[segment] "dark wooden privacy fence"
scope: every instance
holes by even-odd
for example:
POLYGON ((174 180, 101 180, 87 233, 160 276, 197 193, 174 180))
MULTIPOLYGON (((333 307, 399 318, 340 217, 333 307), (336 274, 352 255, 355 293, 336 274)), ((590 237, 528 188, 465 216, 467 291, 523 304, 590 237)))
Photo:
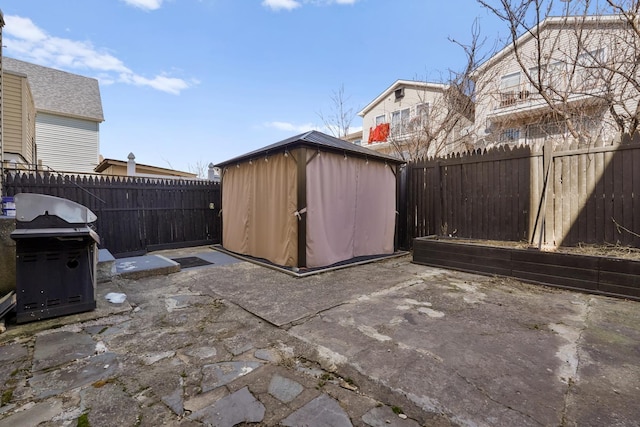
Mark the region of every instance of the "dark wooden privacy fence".
POLYGON ((528 239, 531 210, 532 187, 531 182, 531 162, 538 162, 540 156, 533 155, 528 148, 512 149, 501 149, 483 153, 477 152, 409 163, 407 167, 408 181, 408 229, 412 238, 430 235, 445 235, 483 239, 512 240, 528 239))
POLYGON ((118 257, 142 254, 150 250, 220 243, 221 230, 219 214, 221 203, 220 183, 208 181, 176 180, 141 178, 67 175, 42 173, 10 173, 5 175, 3 195, 11 196, 23 192, 45 194, 65 198, 86 206, 97 215, 96 227, 101 239, 101 245, 118 257))
POLYGON ((618 244, 640 247, 640 143, 635 143, 586 149, 551 148, 550 142, 542 152, 531 152, 528 147, 504 148, 412 162, 405 167, 408 209, 399 219, 406 228, 409 239, 432 235, 439 235, 477 239, 523 241, 546 246, 573 246, 581 243, 600 244, 618 244))

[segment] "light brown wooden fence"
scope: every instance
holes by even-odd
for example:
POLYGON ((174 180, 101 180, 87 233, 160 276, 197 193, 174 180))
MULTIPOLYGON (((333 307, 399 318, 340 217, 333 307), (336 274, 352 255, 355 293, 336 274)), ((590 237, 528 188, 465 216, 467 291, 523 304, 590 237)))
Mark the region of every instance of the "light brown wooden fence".
POLYGON ((443 235, 477 239, 520 241, 548 246, 574 246, 582 243, 597 244, 616 244, 640 247, 640 143, 577 150, 567 149, 551 150, 551 144, 547 144, 543 152, 531 152, 528 147, 504 148, 412 162, 407 165, 407 215, 399 220, 404 221, 410 238, 432 235, 443 235))

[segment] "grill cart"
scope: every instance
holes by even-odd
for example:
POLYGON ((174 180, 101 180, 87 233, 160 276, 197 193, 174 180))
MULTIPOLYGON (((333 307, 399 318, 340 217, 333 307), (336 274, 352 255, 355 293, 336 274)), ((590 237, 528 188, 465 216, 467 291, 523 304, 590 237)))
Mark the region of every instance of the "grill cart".
POLYGON ((95 273, 96 269, 99 237, 90 225, 98 219, 91 210, 79 204, 66 199, 40 194, 23 193, 15 195, 16 215, 16 229, 10 235, 16 242, 16 321, 21 323, 88 311, 96 308, 95 290, 96 284, 95 273))

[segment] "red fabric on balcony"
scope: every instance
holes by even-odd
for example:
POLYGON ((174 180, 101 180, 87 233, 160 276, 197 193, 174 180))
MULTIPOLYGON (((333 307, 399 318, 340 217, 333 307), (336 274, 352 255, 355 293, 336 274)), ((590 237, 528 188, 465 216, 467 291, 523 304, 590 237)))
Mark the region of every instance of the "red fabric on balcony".
POLYGON ((368 143, 377 142, 386 142, 389 134, 390 124, 388 123, 382 123, 374 128, 370 128, 368 143))

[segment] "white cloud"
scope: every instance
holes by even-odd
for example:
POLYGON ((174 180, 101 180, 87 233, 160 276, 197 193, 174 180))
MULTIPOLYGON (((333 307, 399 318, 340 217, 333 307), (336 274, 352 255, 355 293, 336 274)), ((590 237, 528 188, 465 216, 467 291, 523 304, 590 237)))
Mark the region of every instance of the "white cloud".
POLYGON ((331 5, 335 4, 342 5, 351 5, 355 4, 359 0, 263 0, 262 5, 273 10, 292 10, 300 7, 304 4, 310 4, 319 6, 324 5, 331 5))
POLYGON ((296 0, 263 0, 262 5, 273 10, 282 10, 280 9, 288 10, 292 10, 301 6, 300 2, 296 0))
POLYGON ((296 132, 300 133, 309 131, 314 130, 321 130, 317 126, 310 123, 297 125, 289 122, 274 121, 265 123, 266 127, 274 128, 280 130, 290 132, 296 132))
POLYGON ((177 94, 197 83, 162 74, 149 78, 138 74, 129 68, 119 59, 104 49, 97 49, 89 41, 79 41, 51 36, 36 26, 30 19, 17 16, 5 15, 4 42, 8 55, 34 63, 86 75, 88 69, 104 84, 110 84, 118 82, 141 86, 145 86, 172 94, 177 94))
POLYGON ((135 7, 145 10, 157 10, 162 6, 163 0, 121 0, 129 5, 135 7))

